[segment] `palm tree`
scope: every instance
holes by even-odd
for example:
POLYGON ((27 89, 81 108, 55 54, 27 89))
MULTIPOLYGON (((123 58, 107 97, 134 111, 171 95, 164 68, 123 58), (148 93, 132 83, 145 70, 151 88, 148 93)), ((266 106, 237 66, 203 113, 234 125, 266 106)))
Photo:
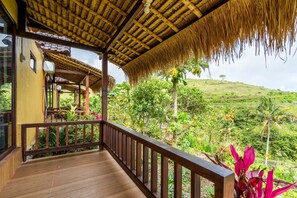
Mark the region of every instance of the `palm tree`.
POLYGON ((257 113, 258 111, 260 117, 263 121, 263 132, 266 133, 267 133, 266 150, 265 159, 265 163, 266 167, 268 163, 269 145, 270 138, 271 132, 271 127, 274 126, 281 128, 279 124, 280 121, 285 118, 289 115, 285 113, 287 112, 280 107, 281 106, 276 106, 271 98, 263 97, 258 107, 257 108, 257 113))
POLYGON ((174 111, 174 115, 176 116, 178 111, 177 92, 177 85, 182 82, 185 86, 187 84, 186 79, 186 75, 188 72, 200 77, 203 69, 203 72, 206 68, 210 68, 209 67, 208 63, 207 63, 202 60, 191 59, 184 64, 185 65, 179 66, 177 65, 171 69, 170 69, 166 71, 161 74, 167 81, 171 81, 173 85, 173 91, 174 111))

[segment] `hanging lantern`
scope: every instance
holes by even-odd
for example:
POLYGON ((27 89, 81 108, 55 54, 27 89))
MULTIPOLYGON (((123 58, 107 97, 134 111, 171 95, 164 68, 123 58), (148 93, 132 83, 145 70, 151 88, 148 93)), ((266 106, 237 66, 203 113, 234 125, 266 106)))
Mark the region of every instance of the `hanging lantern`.
POLYGON ((150 7, 153 0, 143 0, 144 6, 144 13, 147 14, 150 12, 150 7))

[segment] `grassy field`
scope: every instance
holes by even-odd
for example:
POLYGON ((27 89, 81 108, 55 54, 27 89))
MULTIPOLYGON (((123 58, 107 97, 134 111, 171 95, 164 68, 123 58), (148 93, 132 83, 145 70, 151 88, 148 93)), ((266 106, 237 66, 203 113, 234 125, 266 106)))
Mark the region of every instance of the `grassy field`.
POLYGON ((194 86, 199 88, 212 103, 218 105, 228 105, 232 107, 235 107, 239 105, 247 104, 253 106, 259 105, 260 98, 264 96, 269 97, 275 100, 277 104, 285 107, 290 109, 290 112, 297 114, 297 92, 289 92, 278 90, 274 90, 266 88, 259 86, 250 85, 239 82, 232 82, 216 80, 204 80, 188 79, 187 81, 190 86, 194 86))

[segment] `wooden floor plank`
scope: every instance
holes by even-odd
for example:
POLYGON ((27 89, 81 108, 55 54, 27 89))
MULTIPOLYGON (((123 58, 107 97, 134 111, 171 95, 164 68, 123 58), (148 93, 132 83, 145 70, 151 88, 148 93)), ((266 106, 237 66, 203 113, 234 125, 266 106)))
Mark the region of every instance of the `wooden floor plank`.
POLYGON ((131 198, 136 197, 145 197, 142 193, 116 162, 109 154, 106 150, 105 151, 97 152, 60 158, 57 158, 32 162, 23 165, 19 168, 14 176, 3 189, 0 193, 0 198, 33 198, 37 197, 50 198, 56 198, 95 197, 117 197, 127 197, 131 198))

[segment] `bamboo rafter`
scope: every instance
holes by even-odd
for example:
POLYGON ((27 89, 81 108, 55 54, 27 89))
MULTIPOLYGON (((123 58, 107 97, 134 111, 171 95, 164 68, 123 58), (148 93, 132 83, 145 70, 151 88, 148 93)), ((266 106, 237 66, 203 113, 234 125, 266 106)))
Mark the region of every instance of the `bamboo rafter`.
MULTIPOLYGON (((59 35, 65 35, 69 38, 70 38, 74 41, 78 42, 92 46, 95 46, 94 43, 92 43, 78 37, 74 33, 67 31, 67 34, 64 34, 57 29, 55 29, 54 28, 47 25, 43 24, 43 26, 52 31, 57 33, 59 35)), ((40 17, 44 20, 47 20, 49 22, 54 23, 53 21, 44 17, 37 13, 34 13, 35 17, 36 15, 40 17)), ((40 21, 32 17, 28 17, 31 18, 29 19, 38 23, 39 21, 40 23, 40 21)), ((63 29, 65 28, 60 25, 57 25, 57 28, 59 28, 63 29)))
POLYGON ((187 0, 182 0, 182 1, 195 15, 199 18, 201 18, 203 15, 201 12, 191 1, 187 0))
POLYGON ((123 63, 124 65, 128 63, 124 61, 116 56, 112 54, 107 55, 116 62, 123 63))
POLYGON ((124 53, 123 53, 120 51, 114 48, 111 48, 113 51, 119 54, 127 59, 132 60, 132 58, 127 55, 124 53))
POLYGON ((117 40, 117 43, 130 51, 137 55, 139 55, 141 54, 130 47, 121 42, 122 41, 117 40))
POLYGON ((123 10, 118 7, 108 0, 102 0, 102 2, 108 5, 108 6, 116 11, 123 16, 126 17, 127 15, 123 10))
POLYGON ((152 6, 150 9, 153 14, 155 15, 167 25, 176 32, 180 31, 179 30, 174 24, 165 17, 162 15, 164 14, 162 14, 154 8, 152 6))
MULTIPOLYGON (((90 22, 89 22, 86 20, 80 17, 79 17, 75 14, 70 11, 72 10, 69 10, 65 9, 62 5, 61 7, 63 14, 69 15, 70 16, 78 20, 78 21, 82 21, 83 22, 90 27, 88 28, 89 30, 91 26, 93 28, 101 34, 108 38, 109 40, 111 37, 111 36, 105 32, 95 26, 90 22)), ((44 6, 40 5, 38 5, 42 8, 50 12, 52 11, 48 8, 44 6)), ((51 0, 47 0, 50 2, 54 4, 54 3, 58 3, 51 0)), ((66 20, 68 18, 62 17, 66 20)))
POLYGON ((69 2, 72 2, 76 4, 82 8, 86 10, 91 14, 95 16, 94 17, 99 19, 102 20, 102 21, 116 29, 118 28, 116 24, 114 24, 105 18, 100 15, 95 11, 91 9, 90 8, 85 6, 84 4, 77 0, 72 0, 69 2))
MULTIPOLYGON (((44 18, 48 21, 50 22, 58 25, 58 24, 50 19, 43 15, 42 15, 34 10, 30 8, 28 8, 28 11, 40 16, 40 17, 44 18)), ((85 32, 84 32, 86 35, 92 38, 103 45, 104 46, 107 44, 93 35, 89 33, 85 32)), ((69 21, 67 21, 68 25, 74 26, 73 27, 73 29, 71 29, 73 32, 74 28, 78 28, 77 25, 69 21)), ((65 19, 65 18, 54 13, 52 14, 54 15, 58 18, 65 19)), ((67 31, 69 32, 69 27, 67 31)), ((74 32, 71 33, 74 34, 76 36, 74 32)), ((87 41, 84 39, 83 39, 83 40, 87 41)), ((63 28, 64 30, 64 27, 63 28)))
POLYGON ((124 32, 124 35, 127 36, 127 37, 141 45, 143 47, 149 50, 151 48, 149 46, 144 43, 133 36, 129 34, 126 32, 124 32))
POLYGON ((133 23, 142 29, 147 33, 153 37, 160 42, 161 42, 164 40, 161 38, 156 34, 140 23, 136 20, 133 20, 133 23))

